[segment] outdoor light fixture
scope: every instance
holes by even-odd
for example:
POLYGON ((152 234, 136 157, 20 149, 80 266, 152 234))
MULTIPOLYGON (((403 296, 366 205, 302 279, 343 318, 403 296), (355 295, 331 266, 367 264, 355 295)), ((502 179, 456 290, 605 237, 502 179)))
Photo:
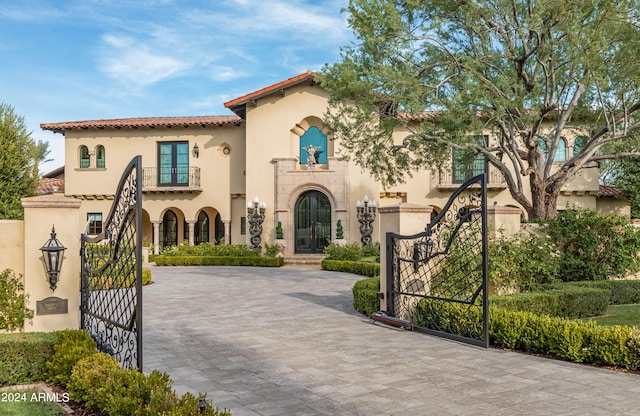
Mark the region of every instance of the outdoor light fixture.
POLYGON ((199 156, 199 149, 197 143, 195 143, 193 147, 193 153, 194 157, 198 158, 199 156))
POLYGON ((374 201, 369 201, 368 195, 365 195, 362 202, 359 200, 356 202, 357 218, 360 224, 361 241, 364 246, 372 242, 372 236, 373 228, 372 224, 376 216, 377 203, 374 201))
POLYGON ((256 196, 255 199, 247 204, 247 218, 250 225, 249 228, 249 232, 251 236, 250 240, 253 247, 256 250, 260 249, 262 226, 265 216, 266 204, 256 196))
POLYGON ((204 397, 202 397, 198 400, 197 405, 196 405, 202 415, 205 411, 208 406, 209 408, 209 404, 207 401, 204 397))
POLYGON ((55 291, 59 277, 62 263, 64 256, 64 252, 65 248, 56 237, 55 227, 53 225, 50 239, 41 247, 43 262, 48 279, 50 288, 55 291))

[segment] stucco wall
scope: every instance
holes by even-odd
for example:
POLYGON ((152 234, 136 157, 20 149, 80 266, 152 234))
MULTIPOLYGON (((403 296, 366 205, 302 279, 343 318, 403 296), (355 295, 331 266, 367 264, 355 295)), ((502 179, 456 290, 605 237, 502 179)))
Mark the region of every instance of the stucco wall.
POLYGON ((0 238, 0 271, 7 269, 11 269, 17 274, 24 275, 24 220, 0 220, 0 234, 3 238, 0 238))

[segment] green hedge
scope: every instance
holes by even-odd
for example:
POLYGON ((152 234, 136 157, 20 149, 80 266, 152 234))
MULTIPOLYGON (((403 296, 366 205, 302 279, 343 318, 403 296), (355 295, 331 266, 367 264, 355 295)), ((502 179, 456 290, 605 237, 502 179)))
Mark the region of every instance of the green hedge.
POLYGON ((380 310, 379 306, 380 304, 377 295, 380 285, 380 277, 379 276, 365 279, 356 282, 352 290, 354 301, 353 303, 356 310, 366 316, 370 316, 375 312, 380 310))
POLYGON ((572 282, 541 285, 537 286, 535 290, 547 290, 568 287, 575 287, 604 289, 610 292, 609 304, 614 305, 635 304, 640 303, 640 280, 603 280, 599 281, 590 281, 572 282))
POLYGON ((611 294, 609 290, 592 287, 562 285, 556 288, 543 291, 516 293, 512 295, 496 296, 490 296, 491 305, 511 310, 528 311, 540 315, 545 315, 573 319, 603 315, 608 305, 611 294))
POLYGON ((159 266, 188 266, 195 265, 218 266, 248 266, 271 267, 281 267, 285 259, 281 257, 268 258, 270 257, 243 257, 209 256, 174 256, 152 255, 149 260, 159 266))
POLYGON ((491 342, 495 345, 516 349, 549 354, 568 361, 598 365, 612 365, 634 370, 639 369, 640 357, 640 332, 636 327, 622 326, 603 327, 597 325, 592 321, 587 322, 566 320, 558 317, 540 316, 524 311, 514 311, 491 307, 490 312, 490 326, 491 342))
POLYGON ((55 345, 58 339, 55 333, 15 333, 13 334, 4 334, 0 335, 0 386, 18 384, 27 384, 45 380, 46 363, 53 353, 55 345))
POLYGON ((337 271, 350 273, 372 277, 380 275, 380 265, 375 263, 359 262, 356 261, 336 260, 323 259, 321 263, 322 270, 337 271))

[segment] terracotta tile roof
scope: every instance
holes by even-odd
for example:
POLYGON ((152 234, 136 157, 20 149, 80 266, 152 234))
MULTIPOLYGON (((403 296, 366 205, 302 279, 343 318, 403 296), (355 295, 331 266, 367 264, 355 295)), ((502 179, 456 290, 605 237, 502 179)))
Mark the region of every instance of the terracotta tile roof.
POLYGON ((52 178, 43 178, 40 182, 36 188, 36 193, 39 195, 44 195, 51 194, 57 192, 64 192, 65 188, 65 183, 64 179, 52 178))
POLYGON ((313 81, 317 79, 317 74, 309 70, 308 72, 298 75, 248 94, 224 103, 225 107, 230 109, 237 113, 239 112, 233 109, 239 107, 249 102, 270 94, 276 91, 307 81, 313 81))
POLYGON ((64 165, 60 167, 53 170, 42 175, 43 178, 57 178, 61 176, 64 177, 65 167, 64 165))
POLYGON ((596 196, 599 198, 602 197, 611 197, 616 198, 621 197, 624 195, 624 191, 620 188, 615 186, 605 185, 599 185, 599 190, 596 196))
POLYGON ((236 115, 229 115, 225 116, 201 116, 167 117, 129 118, 66 122, 39 124, 43 130, 48 130, 62 134, 65 130, 81 129, 128 128, 182 127, 188 127, 199 126, 203 127, 208 126, 240 125, 244 123, 242 119, 236 115))

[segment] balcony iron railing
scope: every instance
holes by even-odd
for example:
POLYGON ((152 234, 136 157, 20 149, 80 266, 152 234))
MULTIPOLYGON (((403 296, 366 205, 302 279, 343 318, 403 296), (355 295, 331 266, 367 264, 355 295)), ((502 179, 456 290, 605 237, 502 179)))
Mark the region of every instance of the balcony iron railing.
POLYGON ((201 192, 200 173, 200 167, 189 167, 184 169, 176 168, 160 169, 157 167, 147 167, 143 169, 143 184, 142 188, 143 192, 201 192))
MULTIPOLYGON (((443 168, 439 173, 438 189, 452 189, 456 188, 461 184, 460 179, 462 179, 459 170, 454 176, 454 169, 450 167, 446 168, 443 168)), ((506 188, 506 182, 501 172, 496 168, 490 165, 485 168, 488 174, 487 179, 487 185, 489 188, 502 189, 506 188)), ((469 171, 469 176, 463 179, 468 179, 482 172, 483 171, 469 171)))

